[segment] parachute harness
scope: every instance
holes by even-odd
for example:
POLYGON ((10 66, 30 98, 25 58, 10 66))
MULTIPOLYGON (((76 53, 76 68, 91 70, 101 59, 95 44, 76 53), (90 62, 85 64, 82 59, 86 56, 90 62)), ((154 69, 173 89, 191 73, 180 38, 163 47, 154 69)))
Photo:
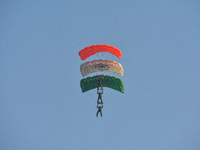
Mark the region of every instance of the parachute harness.
POLYGON ((103 90, 102 81, 100 78, 98 81, 97 94, 98 94, 97 105, 98 111, 97 109, 96 117, 98 117, 98 114, 99 112, 102 118, 102 114, 103 102, 102 98, 103 90))

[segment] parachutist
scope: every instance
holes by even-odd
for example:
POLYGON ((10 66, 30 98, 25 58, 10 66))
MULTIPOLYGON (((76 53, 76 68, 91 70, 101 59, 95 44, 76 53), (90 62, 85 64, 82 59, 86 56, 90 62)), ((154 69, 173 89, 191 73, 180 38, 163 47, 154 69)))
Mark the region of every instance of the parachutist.
POLYGON ((103 94, 103 88, 101 87, 100 89, 98 86, 97 90, 97 94, 103 94))
POLYGON ((102 95, 102 93, 98 93, 97 106, 99 104, 103 104, 102 95))
POLYGON ((98 117, 98 114, 99 112, 102 118, 102 110, 103 106, 104 105, 100 106, 97 105, 98 110, 96 114, 96 117, 98 117))
POLYGON ((103 89, 102 84, 100 79, 99 82, 97 89, 98 98, 97 101, 97 106, 100 104, 104 105, 103 104, 102 96, 103 92, 103 89))

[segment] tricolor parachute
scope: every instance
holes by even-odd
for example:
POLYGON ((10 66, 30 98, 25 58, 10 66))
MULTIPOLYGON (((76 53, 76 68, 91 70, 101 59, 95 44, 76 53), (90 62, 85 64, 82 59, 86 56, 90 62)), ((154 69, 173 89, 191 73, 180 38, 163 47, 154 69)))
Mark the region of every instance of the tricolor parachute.
MULTIPOLYGON (((124 93, 124 85, 122 80, 113 76, 103 75, 96 75, 96 76, 84 78, 80 81, 80 86, 83 93, 96 88, 97 90, 98 97, 97 102, 97 106, 98 110, 96 114, 97 118, 99 113, 102 115, 103 102, 102 97, 103 91, 103 87, 107 87, 111 89, 113 89, 122 93, 124 93)), ((106 60, 101 59, 97 60, 88 61, 80 65, 80 71, 83 77, 95 72, 111 72, 116 73, 122 76, 123 76, 123 69, 122 65, 118 62, 110 60, 106 60)), ((98 45, 93 45, 86 47, 80 51, 79 50, 79 55, 81 58, 81 60, 85 60, 89 57, 97 53, 103 52, 107 52, 117 56, 120 60, 122 56, 122 51, 117 48, 116 47, 104 44, 96 44, 98 45)))
POLYGON ((119 74, 119 75, 123 76, 123 68, 121 64, 115 61, 113 61, 100 59, 98 60, 88 61, 88 62, 81 64, 80 69, 81 73, 83 77, 91 73, 103 71, 111 72, 119 74))
POLYGON ((124 93, 124 86, 122 80, 118 78, 106 75, 107 76, 101 75, 96 75, 98 76, 89 77, 85 78, 80 81, 82 92, 84 92, 94 89, 98 87, 98 82, 100 79, 102 83, 102 87, 107 87, 118 91, 122 93, 124 93))
POLYGON ((107 52, 112 54, 116 56, 120 59, 121 59, 122 55, 121 49, 120 51, 117 47, 116 49, 116 47, 104 44, 96 44, 98 45, 93 45, 86 47, 80 51, 79 50, 79 55, 81 58, 81 60, 84 60, 93 55, 97 53, 103 52, 107 52))

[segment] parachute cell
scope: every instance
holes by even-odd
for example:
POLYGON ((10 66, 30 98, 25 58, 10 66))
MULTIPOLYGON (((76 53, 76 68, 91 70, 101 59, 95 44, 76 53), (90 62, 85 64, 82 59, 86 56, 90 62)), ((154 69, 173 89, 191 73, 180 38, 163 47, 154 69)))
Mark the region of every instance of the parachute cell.
POLYGON ((105 75, 100 76, 96 75, 98 76, 89 77, 85 78, 80 81, 80 85, 82 90, 82 92, 84 92, 94 89, 98 87, 99 80, 101 80, 102 85, 103 87, 107 87, 118 91, 122 93, 124 93, 124 87, 123 83, 121 79, 115 77, 107 76, 108 75, 104 76, 105 75))
POLYGON ((91 73, 102 71, 103 71, 113 72, 118 74, 122 76, 123 76, 123 68, 121 64, 115 61, 113 61, 100 59, 98 60, 88 61, 88 62, 81 64, 80 69, 81 73, 83 77, 91 73))
POLYGON ((86 47, 80 51, 79 50, 79 55, 81 58, 81 60, 85 60, 86 59, 92 55, 96 54, 97 53, 104 52, 108 52, 116 56, 120 59, 121 59, 122 55, 121 49, 120 51, 117 47, 116 49, 116 47, 104 44, 96 44, 98 45, 93 45, 86 47))

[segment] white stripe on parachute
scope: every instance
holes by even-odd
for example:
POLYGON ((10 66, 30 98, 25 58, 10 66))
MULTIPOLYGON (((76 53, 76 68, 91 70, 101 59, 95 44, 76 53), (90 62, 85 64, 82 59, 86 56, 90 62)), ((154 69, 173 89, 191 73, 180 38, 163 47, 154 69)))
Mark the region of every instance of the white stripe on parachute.
POLYGON ((122 76, 123 76, 123 68, 121 64, 115 61, 113 61, 100 59, 98 60, 88 61, 88 62, 81 64, 80 69, 81 73, 83 77, 91 73, 102 71, 103 71, 113 72, 118 74, 122 76))

